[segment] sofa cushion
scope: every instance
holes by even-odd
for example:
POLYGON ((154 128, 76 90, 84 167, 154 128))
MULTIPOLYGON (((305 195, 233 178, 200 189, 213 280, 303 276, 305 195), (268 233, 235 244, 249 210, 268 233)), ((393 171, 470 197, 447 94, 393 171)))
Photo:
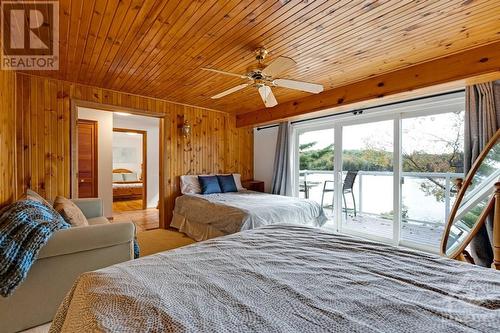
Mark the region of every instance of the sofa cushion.
POLYGON ((54 202, 54 209, 61 214, 65 221, 72 225, 73 227, 84 226, 90 225, 89 224, 85 216, 78 206, 73 203, 72 201, 61 196, 57 196, 54 202))
POLYGON ((108 219, 105 217, 102 216, 100 217, 91 218, 87 220, 89 225, 95 225, 106 224, 110 223, 108 219))

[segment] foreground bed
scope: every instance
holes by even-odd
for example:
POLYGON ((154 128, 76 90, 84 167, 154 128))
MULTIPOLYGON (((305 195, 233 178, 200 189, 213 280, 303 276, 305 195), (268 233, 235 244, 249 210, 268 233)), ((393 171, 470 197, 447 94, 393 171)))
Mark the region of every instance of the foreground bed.
POLYGON ((198 241, 226 235, 267 225, 285 223, 319 227, 323 225, 327 220, 320 205, 316 202, 309 200, 244 190, 239 192, 210 194, 206 195, 196 194, 189 194, 178 197, 175 204, 171 226, 176 228, 198 241))
POLYGON ((53 322, 52 332, 112 331, 117 332, 299 332, 326 331, 345 332, 435 332, 496 331, 500 317, 500 276, 498 272, 426 254, 336 235, 312 228, 293 226, 269 226, 216 239, 132 261, 81 275, 61 306, 53 322))

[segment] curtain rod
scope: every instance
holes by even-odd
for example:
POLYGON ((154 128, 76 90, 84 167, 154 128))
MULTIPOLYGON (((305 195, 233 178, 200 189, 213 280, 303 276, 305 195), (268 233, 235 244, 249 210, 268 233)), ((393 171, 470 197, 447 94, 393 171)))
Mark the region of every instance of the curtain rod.
MULTIPOLYGON (((363 111, 377 108, 390 106, 402 104, 414 101, 422 100, 427 99, 454 94, 460 92, 465 92, 465 88, 456 90, 425 96, 418 97, 405 100, 388 103, 364 108, 340 112, 338 113, 327 115, 310 118, 291 122, 291 124, 295 124, 305 122, 334 117, 351 113, 355 115, 364 113, 363 111)), ((277 127, 280 125, 278 124, 273 124, 271 125, 263 126, 257 128, 257 131, 277 127)))

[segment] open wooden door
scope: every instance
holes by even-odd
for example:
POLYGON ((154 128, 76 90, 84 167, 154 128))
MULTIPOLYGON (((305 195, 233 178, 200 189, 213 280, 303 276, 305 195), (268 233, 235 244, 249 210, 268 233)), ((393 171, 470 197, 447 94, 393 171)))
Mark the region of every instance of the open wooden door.
POLYGON ((95 121, 79 119, 77 123, 78 141, 78 198, 94 198, 98 196, 98 180, 97 176, 98 172, 98 166, 97 162, 98 160, 97 139, 98 141, 97 132, 97 122, 95 121))

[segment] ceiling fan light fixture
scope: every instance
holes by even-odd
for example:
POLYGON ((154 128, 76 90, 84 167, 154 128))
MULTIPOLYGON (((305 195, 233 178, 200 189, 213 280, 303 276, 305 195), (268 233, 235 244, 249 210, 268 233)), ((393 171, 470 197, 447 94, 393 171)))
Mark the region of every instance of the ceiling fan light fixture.
POLYGON ((259 62, 259 63, 263 61, 266 57, 268 54, 268 50, 263 47, 259 47, 259 48, 255 50, 256 58, 259 62))
POLYGON ((279 87, 301 91, 312 93, 319 93, 323 91, 323 85, 307 82, 285 79, 281 79, 277 76, 294 67, 296 63, 292 58, 281 56, 277 57, 266 66, 263 61, 269 53, 263 46, 255 50, 257 64, 248 68, 245 75, 239 74, 208 68, 200 68, 203 70, 247 80, 248 83, 242 84, 226 90, 211 97, 213 99, 217 99, 251 86, 258 89, 260 96, 266 107, 275 107, 278 103, 271 89, 271 86, 279 87))

